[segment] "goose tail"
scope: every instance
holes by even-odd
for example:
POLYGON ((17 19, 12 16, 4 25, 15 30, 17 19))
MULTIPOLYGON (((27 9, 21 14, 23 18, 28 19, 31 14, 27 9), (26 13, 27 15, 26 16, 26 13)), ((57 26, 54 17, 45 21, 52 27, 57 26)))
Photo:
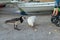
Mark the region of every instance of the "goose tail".
POLYGON ((5 23, 8 23, 12 20, 6 20, 5 23))

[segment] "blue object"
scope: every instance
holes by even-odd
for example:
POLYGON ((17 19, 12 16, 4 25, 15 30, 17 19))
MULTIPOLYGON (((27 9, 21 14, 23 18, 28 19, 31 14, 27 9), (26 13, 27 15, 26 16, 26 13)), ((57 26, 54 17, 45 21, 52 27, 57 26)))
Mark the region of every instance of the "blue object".
POLYGON ((25 11, 21 11, 20 14, 23 15, 27 15, 25 11))
POLYGON ((18 9, 22 12, 19 13, 22 15, 27 15, 25 11, 21 8, 18 9))
POLYGON ((59 7, 60 5, 60 0, 55 0, 55 7, 59 7))

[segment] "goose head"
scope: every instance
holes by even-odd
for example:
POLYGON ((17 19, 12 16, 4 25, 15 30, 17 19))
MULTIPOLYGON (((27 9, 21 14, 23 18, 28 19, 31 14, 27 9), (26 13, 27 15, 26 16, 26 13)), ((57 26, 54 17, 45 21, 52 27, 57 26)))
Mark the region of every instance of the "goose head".
POLYGON ((27 17, 21 16, 20 19, 21 24, 26 18, 27 17))

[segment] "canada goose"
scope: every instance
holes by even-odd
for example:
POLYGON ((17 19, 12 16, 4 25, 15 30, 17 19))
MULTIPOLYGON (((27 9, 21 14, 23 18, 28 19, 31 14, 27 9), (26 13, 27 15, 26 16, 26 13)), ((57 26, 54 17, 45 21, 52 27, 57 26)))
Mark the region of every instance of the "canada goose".
POLYGON ((17 27, 19 23, 23 23, 23 22, 25 18, 26 17, 21 16, 20 18, 15 18, 8 20, 5 21, 5 23, 10 23, 14 24, 14 29, 18 30, 22 30, 17 28, 17 27))

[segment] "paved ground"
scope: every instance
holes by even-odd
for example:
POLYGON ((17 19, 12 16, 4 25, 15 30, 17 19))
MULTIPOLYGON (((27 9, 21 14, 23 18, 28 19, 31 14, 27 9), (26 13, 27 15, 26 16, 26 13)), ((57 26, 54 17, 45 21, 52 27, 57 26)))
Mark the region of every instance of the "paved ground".
MULTIPOLYGON (((31 28, 27 25, 27 22, 23 22, 23 24, 21 24, 20 23, 19 28, 23 29, 20 31, 14 30, 13 25, 5 24, 4 21, 11 18, 18 17, 20 16, 16 15, 0 15, 0 40, 60 40, 60 27, 57 27, 53 24, 52 24, 50 20, 51 16, 49 15, 41 15, 37 16, 37 18, 36 22, 37 26, 36 25, 37 31, 36 32, 31 28)), ((27 15, 26 17, 28 17, 27 15)))

